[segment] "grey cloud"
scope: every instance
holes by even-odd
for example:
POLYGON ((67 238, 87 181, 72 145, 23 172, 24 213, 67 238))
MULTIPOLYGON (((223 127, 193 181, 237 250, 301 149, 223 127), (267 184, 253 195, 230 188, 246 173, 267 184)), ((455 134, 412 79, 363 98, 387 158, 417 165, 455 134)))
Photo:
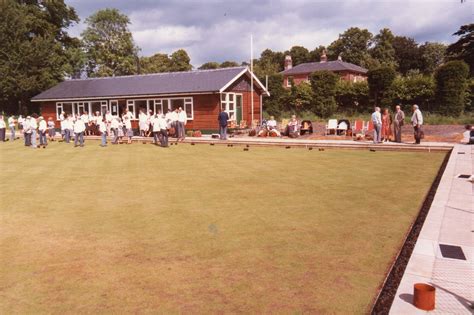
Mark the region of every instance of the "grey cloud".
MULTIPOLYGON (((130 17, 132 21, 131 30, 144 55, 150 55, 156 52, 170 53, 176 49, 183 48, 190 54, 192 63, 197 66, 207 61, 235 60, 239 62, 249 59, 249 34, 254 33, 255 57, 264 49, 285 50, 294 45, 302 45, 310 49, 322 45, 328 45, 341 33, 351 26, 366 28, 374 34, 384 27, 388 27, 397 35, 413 37, 419 42, 432 41, 451 42, 456 39, 452 35, 460 26, 471 22, 472 2, 462 3, 456 0, 394 0, 390 1, 362 0, 305 1, 301 0, 283 1, 262 0, 258 1, 244 0, 236 1, 162 1, 140 0, 136 1, 114 0, 70 0, 66 2, 76 9, 82 20, 97 10, 108 7, 115 7, 130 17)), ((81 24, 71 30, 72 35, 78 35, 85 25, 81 24)))

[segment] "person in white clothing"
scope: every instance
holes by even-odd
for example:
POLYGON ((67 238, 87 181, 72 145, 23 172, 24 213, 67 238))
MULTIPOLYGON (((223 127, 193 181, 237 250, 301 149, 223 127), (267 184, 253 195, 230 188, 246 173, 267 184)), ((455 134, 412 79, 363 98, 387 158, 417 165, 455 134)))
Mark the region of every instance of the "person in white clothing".
POLYGON ((381 143, 381 136, 382 120, 380 111, 380 107, 375 107, 375 109, 371 116, 371 120, 373 124, 374 128, 374 133, 373 140, 374 144, 381 143))
POLYGON ((101 134, 101 147, 106 147, 107 145, 107 129, 106 120, 104 116, 104 119, 100 122, 99 123, 99 130, 101 134))
POLYGON ((38 127, 36 118, 38 117, 37 114, 33 114, 29 121, 30 128, 31 134, 31 146, 34 150, 35 149, 37 148, 36 141, 37 129, 38 127))
POLYGON ((110 126, 111 126, 111 130, 114 136, 113 141, 112 139, 112 144, 116 144, 118 143, 119 135, 118 137, 119 122, 119 118, 115 116, 112 120, 110 126))
POLYGON ((178 108, 174 109, 170 115, 171 119, 171 124, 170 133, 173 137, 177 137, 178 135, 178 131, 177 133, 178 127, 178 108))
POLYGON ((4 120, 4 116, 2 115, 0 115, 0 141, 3 142, 7 141, 6 138, 6 124, 4 120))
POLYGON ((39 122, 38 130, 39 132, 39 142, 40 142, 39 146, 41 146, 44 148, 46 148, 47 142, 47 138, 46 134, 47 130, 47 126, 46 122, 42 116, 41 116, 38 118, 39 122))
POLYGON ((131 123, 131 120, 128 115, 125 115, 124 118, 124 124, 126 131, 126 137, 128 138, 127 140, 127 144, 131 144, 132 143, 133 131, 131 123))
POLYGON ((160 143, 161 147, 168 147, 168 137, 167 124, 166 120, 164 116, 160 114, 158 118, 158 123, 160 135, 159 140, 160 138, 160 143))
POLYGON ((151 122, 153 134, 154 142, 155 145, 158 145, 158 141, 160 133, 160 126, 159 117, 160 113, 157 113, 152 117, 151 122))
POLYGON ((24 133, 23 133, 25 144, 25 146, 30 146, 31 144, 31 137, 30 118, 32 117, 28 116, 27 116, 25 120, 23 122, 23 128, 24 133))
POLYGON ((19 115, 18 119, 17 123, 18 121, 18 128, 20 132, 20 134, 24 134, 23 133, 25 118, 22 117, 22 115, 19 115))
POLYGON ((185 137, 185 126, 187 122, 187 116, 186 112, 181 108, 183 107, 179 107, 178 112, 178 140, 184 141, 185 137))
POLYGON ((49 117, 47 123, 48 129, 48 133, 49 139, 50 141, 54 141, 54 138, 56 133, 55 128, 55 124, 52 117, 49 117))
POLYGON ((113 117, 109 110, 107 110, 105 116, 105 120, 107 131, 107 136, 110 136, 111 134, 111 125, 113 117))
POLYGON ((424 135, 423 134, 422 128, 423 122, 423 116, 420 110, 419 109, 418 105, 414 104, 412 110, 413 108, 413 114, 411 120, 414 130, 415 145, 416 144, 420 144, 421 140, 421 139, 424 135))
POLYGON ((172 118, 173 114, 173 111, 170 109, 168 109, 166 115, 165 114, 165 119, 167 123, 167 128, 170 129, 172 125, 173 117, 172 118))
POLYGON ((86 135, 90 135, 91 131, 90 124, 90 117, 88 113, 88 111, 84 111, 82 115, 81 114, 81 119, 84 123, 86 127, 86 129, 84 133, 86 135))
POLYGON ((16 120, 14 116, 10 116, 8 119, 8 124, 10 131, 10 140, 13 141, 15 140, 15 132, 16 120))
POLYGON ((80 145, 82 148, 84 145, 84 133, 86 128, 84 123, 81 118, 82 117, 78 117, 76 121, 74 123, 73 129, 75 134, 74 145, 76 148, 78 145, 78 141, 80 145))
POLYGON ((140 108, 139 115, 139 128, 140 136, 145 137, 148 131, 149 126, 147 120, 148 122, 148 118, 146 113, 141 109, 140 108))

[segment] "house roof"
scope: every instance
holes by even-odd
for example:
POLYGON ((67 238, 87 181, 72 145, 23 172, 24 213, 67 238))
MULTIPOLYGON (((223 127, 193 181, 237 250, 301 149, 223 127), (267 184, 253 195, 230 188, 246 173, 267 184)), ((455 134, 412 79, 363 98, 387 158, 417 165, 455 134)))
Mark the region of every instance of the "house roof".
MULTIPOLYGON (((47 90, 33 97, 31 101, 61 100, 72 99, 98 98, 132 96, 147 96, 165 94, 188 94, 208 92, 221 92, 240 77, 245 74, 250 77, 250 72, 247 67, 235 67, 230 68, 207 70, 201 70, 182 72, 177 72, 150 74, 82 79, 66 80, 47 90)), ((257 78, 253 75, 255 82, 264 92, 268 94, 265 88, 257 78)))
POLYGON ((280 72, 286 75, 303 74, 310 73, 317 71, 321 71, 325 70, 337 72, 340 71, 347 71, 364 74, 367 73, 368 70, 357 65, 339 60, 334 61, 305 63, 303 63, 295 66, 290 69, 280 72))

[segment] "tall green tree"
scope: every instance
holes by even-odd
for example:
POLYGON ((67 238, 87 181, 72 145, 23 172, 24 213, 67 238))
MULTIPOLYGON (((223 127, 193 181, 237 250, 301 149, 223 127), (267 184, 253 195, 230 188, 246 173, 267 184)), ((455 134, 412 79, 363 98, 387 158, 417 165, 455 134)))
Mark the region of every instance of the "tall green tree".
POLYGON ((157 53, 149 57, 144 56, 140 58, 140 68, 139 66, 140 73, 144 74, 155 73, 168 72, 170 68, 170 64, 171 62, 167 54, 157 53))
POLYGON ((466 104, 468 95, 467 91, 467 87, 469 72, 469 66, 463 61, 457 60, 448 62, 438 68, 435 74, 436 88, 437 111, 445 115, 456 116, 460 114, 464 111, 466 104))
POLYGON ((308 49, 302 46, 293 46, 289 51, 285 52, 285 55, 289 54, 292 58, 292 62, 293 66, 295 66, 299 64, 309 62, 310 60, 310 55, 308 49))
POLYGON ((86 69, 89 76, 94 77, 99 77, 119 75, 127 75, 136 73, 138 64, 138 49, 133 40, 132 35, 128 28, 130 21, 128 17, 116 9, 104 9, 98 11, 86 19, 87 28, 82 34, 83 41, 86 54, 88 60, 86 69))
POLYGON ((6 0, 0 2, 0 110, 9 113, 24 112, 34 110, 29 101, 31 97, 61 81, 72 72, 69 62, 68 54, 78 42, 68 35, 67 28, 74 23, 80 21, 74 9, 68 6, 62 1, 20 1, 6 0))
POLYGON ((373 70, 369 70, 367 74, 368 78, 369 91, 371 99, 374 105, 387 107, 391 105, 390 93, 390 89, 393 82, 396 76, 395 70, 390 67, 385 66, 373 70))
POLYGON ((339 38, 328 46, 328 57, 333 60, 337 58, 340 54, 344 61, 365 67, 370 63, 370 58, 369 49, 373 35, 366 29, 361 29, 357 27, 351 27, 343 33, 339 35, 339 38))
POLYGON ((406 75, 408 71, 416 69, 420 69, 420 54, 418 45, 414 39, 409 37, 401 36, 395 36, 392 42, 392 44, 394 51, 395 60, 398 65, 398 70, 401 74, 406 75))
POLYGON ((336 112, 337 108, 337 104, 335 99, 336 95, 336 85, 340 79, 338 75, 330 71, 319 71, 311 74, 310 77, 310 82, 313 94, 312 102, 311 107, 313 112, 318 115, 325 118, 330 116, 336 112))
POLYGON ((383 66, 387 66, 391 67, 395 69, 398 65, 396 61, 396 57, 395 50, 393 46, 394 36, 390 29, 386 28, 380 30, 379 34, 374 37, 372 41, 373 46, 370 51, 371 56, 378 61, 379 64, 383 66))
POLYGON ((283 75, 279 74, 274 74, 269 76, 268 81, 268 89, 271 96, 263 98, 263 108, 265 112, 269 115, 273 115, 277 117, 280 117, 281 112, 287 108, 286 104, 289 98, 289 90, 283 87, 283 75))
POLYGON ((420 53, 420 71, 425 74, 431 75, 435 72, 436 68, 442 64, 445 58, 446 46, 445 44, 434 42, 427 42, 419 47, 420 53))
POLYGON ((274 52, 269 49, 265 49, 261 54, 260 58, 254 62, 254 73, 263 81, 266 75, 273 75, 283 71, 284 55, 282 52, 274 52))
POLYGON ((192 65, 190 63, 190 58, 186 51, 183 49, 179 49, 171 54, 170 59, 170 67, 169 71, 188 71, 192 69, 192 65))
POLYGON ((474 76, 474 23, 469 24, 461 26, 459 30, 453 34, 460 37, 456 42, 450 45, 447 49, 448 58, 451 60, 462 60, 468 64, 470 68, 470 72, 471 76, 474 76))
POLYGON ((240 65, 237 62, 233 61, 225 61, 220 64, 220 68, 221 68, 238 67, 240 65))
POLYGON ((217 62, 207 62, 203 64, 197 69, 201 70, 216 69, 220 68, 220 64, 217 62))
POLYGON ((326 47, 321 45, 317 47, 314 50, 310 51, 309 56, 309 61, 312 62, 319 62, 321 56, 326 49, 326 47))

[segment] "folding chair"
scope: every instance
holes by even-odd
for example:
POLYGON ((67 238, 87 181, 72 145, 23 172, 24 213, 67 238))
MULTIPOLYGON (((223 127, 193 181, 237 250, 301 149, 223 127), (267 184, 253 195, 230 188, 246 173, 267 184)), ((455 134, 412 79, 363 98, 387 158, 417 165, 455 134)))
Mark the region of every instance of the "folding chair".
POLYGON ((352 132, 353 138, 357 137, 357 134, 363 134, 364 128, 364 122, 361 120, 356 120, 353 125, 352 132))
POLYGON ((330 119, 329 121, 328 119, 328 124, 326 126, 326 135, 329 135, 330 131, 330 130, 334 130, 334 133, 337 134, 337 130, 338 126, 337 119, 330 119))

